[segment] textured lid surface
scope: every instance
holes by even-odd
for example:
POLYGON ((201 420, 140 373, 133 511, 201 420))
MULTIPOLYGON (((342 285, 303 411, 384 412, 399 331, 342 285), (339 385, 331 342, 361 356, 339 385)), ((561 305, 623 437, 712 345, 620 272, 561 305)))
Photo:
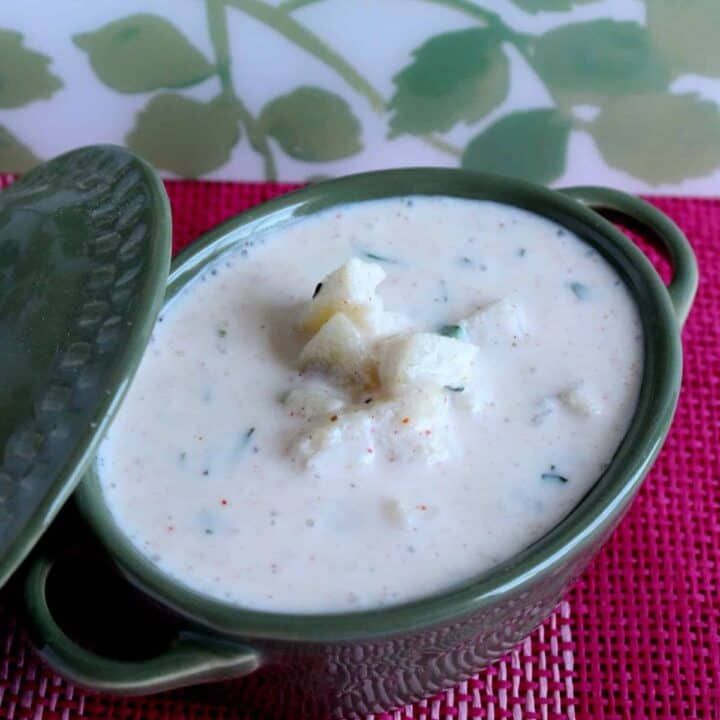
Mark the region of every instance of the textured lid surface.
POLYGON ((140 361, 162 301, 169 266, 171 233, 169 204, 162 184, 148 165, 120 147, 96 146, 73 151, 38 167, 0 193, 0 587, 30 551, 81 478, 140 361))

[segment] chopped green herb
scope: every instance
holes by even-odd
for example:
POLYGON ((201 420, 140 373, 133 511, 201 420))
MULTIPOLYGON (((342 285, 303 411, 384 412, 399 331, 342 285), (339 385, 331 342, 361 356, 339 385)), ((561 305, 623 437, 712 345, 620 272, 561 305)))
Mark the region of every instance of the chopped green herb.
POLYGON ((517 255, 520 257, 524 257, 527 253, 527 252, 526 248, 519 248, 517 252, 517 255))
POLYGON ((246 449, 255 431, 255 427, 251 427, 241 435, 237 449, 239 453, 246 449))
POLYGON ((227 336, 227 329, 220 327, 222 328, 218 328, 217 333, 219 337, 223 338, 227 336))
POLYGON ((446 390, 457 393, 463 392, 466 388, 463 386, 452 386, 446 385, 445 388, 446 390))
POLYGON ((550 480, 565 483, 569 482, 568 478, 559 474, 552 472, 545 472, 547 473, 542 473, 541 478, 544 480, 550 480))
POLYGON ((179 460, 180 462, 184 462, 186 460, 187 456, 187 452, 184 451, 179 454, 179 460))
POLYGON ((531 423, 536 426, 542 424, 547 417, 553 412, 553 408, 547 408, 538 413, 531 418, 531 423))
POLYGON ((459 258, 458 263, 461 265, 468 266, 472 266, 473 262, 470 257, 465 256, 463 256, 459 258))
POLYGON ((320 292, 323 286, 323 282, 319 282, 321 283, 318 283, 313 293, 312 298, 314 299, 320 292))
POLYGON ((590 289, 585 285, 579 282, 572 282, 569 286, 571 290, 574 294, 579 300, 588 300, 590 297, 590 289))
POLYGON ((396 259, 376 253, 368 249, 360 247, 356 247, 356 251, 368 259, 389 264, 400 264, 400 261, 396 259))
POLYGON ((439 328, 438 334, 448 337, 456 339, 462 339, 465 333, 463 329, 460 325, 446 325, 439 328))
POLYGON ((213 530, 209 528, 206 528, 205 530, 205 534, 210 535, 214 534, 213 530))

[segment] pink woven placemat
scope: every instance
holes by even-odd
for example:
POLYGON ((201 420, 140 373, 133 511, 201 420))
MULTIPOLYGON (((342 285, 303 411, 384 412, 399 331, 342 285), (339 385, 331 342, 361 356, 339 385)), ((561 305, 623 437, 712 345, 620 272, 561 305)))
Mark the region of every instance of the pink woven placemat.
MULTIPOLYGON (((720 200, 662 198, 652 201, 677 221, 689 237, 698 255, 702 276, 699 296, 684 332, 685 380, 676 420, 664 450, 624 522, 552 617, 513 653, 455 689, 386 718, 476 718, 524 720, 720 718, 720 285, 720 200)), ((79 690, 56 675, 33 654, 6 598, 0 593, 0 718, 46 720, 81 718, 168 718, 217 719, 267 716, 265 709, 252 695, 252 685, 242 698, 201 700, 191 691, 178 691, 155 697, 124 699, 79 690)), ((174 250, 179 250, 213 224, 291 188, 287 185, 186 182, 167 182, 174 213, 174 250)))

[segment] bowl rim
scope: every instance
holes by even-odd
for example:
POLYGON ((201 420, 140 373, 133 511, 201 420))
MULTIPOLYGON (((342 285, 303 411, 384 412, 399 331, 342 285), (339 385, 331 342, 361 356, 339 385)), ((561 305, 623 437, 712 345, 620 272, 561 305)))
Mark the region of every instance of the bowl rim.
POLYGON ((449 168, 411 168, 370 172, 323 182, 283 195, 233 217, 201 236, 172 261, 163 311, 188 282, 219 257, 248 243, 252 237, 336 205, 377 199, 421 195, 448 196, 498 202, 524 208, 569 229, 602 253, 631 291, 641 317, 644 339, 644 367, 638 404, 628 430, 608 468, 573 509, 558 524, 524 550, 486 572, 459 585, 401 604, 355 612, 293 614, 247 609, 194 591, 158 568, 138 550, 116 524, 104 500, 94 463, 74 496, 82 514, 127 578, 155 599, 191 621, 225 636, 319 643, 364 639, 412 632, 461 618, 511 597, 521 602, 525 590, 559 573, 575 561, 587 561, 620 518, 653 463, 668 432, 677 403, 682 373, 682 354, 678 322, 667 289, 645 254, 622 232, 596 212, 557 191, 519 180, 449 168))

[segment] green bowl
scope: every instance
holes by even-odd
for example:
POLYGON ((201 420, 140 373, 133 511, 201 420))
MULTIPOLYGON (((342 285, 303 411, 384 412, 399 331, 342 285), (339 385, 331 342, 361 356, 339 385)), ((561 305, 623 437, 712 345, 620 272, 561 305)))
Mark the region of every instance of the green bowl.
MULTIPOLYGON (((174 260, 169 280, 166 302, 221 255, 241 246, 254 236, 339 204, 414 194, 443 195, 500 202, 533 211, 573 231, 605 257, 627 285, 638 306, 644 330, 645 367, 639 401, 632 423, 610 466, 574 510, 550 532, 518 555, 462 586, 412 602, 383 609, 338 614, 294 615, 246 610, 196 593, 164 574, 134 547, 114 520, 104 502, 96 471, 92 468, 75 494, 80 510, 121 571, 135 585, 172 612, 181 629, 169 650, 148 660, 128 661, 96 655, 74 642, 55 621, 47 600, 46 585, 55 557, 46 551, 35 558, 26 577, 25 597, 33 638, 40 652, 56 669, 80 685, 113 692, 141 694, 209 681, 238 678, 272 665, 276 702, 287 702, 287 716, 298 716, 297 703, 301 701, 303 716, 355 718, 416 701, 459 682, 510 650, 550 614, 565 591, 617 525, 655 459, 670 427, 680 390, 682 367, 680 332, 698 285, 695 259, 685 236, 667 217, 643 201, 612 190, 588 187, 557 191, 506 178, 445 169, 410 169, 369 173, 322 183, 276 199, 234 218, 206 235, 174 260), (641 229, 668 253, 675 274, 666 288, 645 255, 602 214, 641 229)), ((76 590, 71 587, 66 592, 70 601, 76 590)))

